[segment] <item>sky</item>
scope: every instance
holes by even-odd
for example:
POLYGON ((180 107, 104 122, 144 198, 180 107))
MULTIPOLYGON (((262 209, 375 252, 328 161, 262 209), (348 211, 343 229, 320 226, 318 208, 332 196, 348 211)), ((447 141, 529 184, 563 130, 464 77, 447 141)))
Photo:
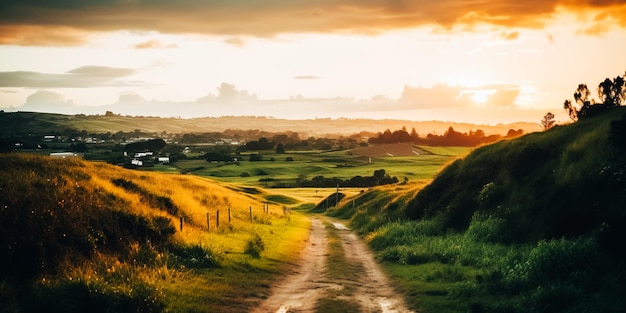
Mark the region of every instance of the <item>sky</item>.
POLYGON ((4 0, 0 3, 0 109, 6 112, 29 111, 71 114, 104 114, 107 110, 117 114, 190 118, 194 117, 244 115, 296 119, 327 118, 355 118, 452 121, 485 124, 509 123, 518 121, 539 122, 547 112, 553 112, 560 123, 569 120, 562 107, 565 99, 571 99, 579 83, 587 83, 593 92, 603 79, 624 75, 626 68, 626 0, 438 0, 265 0, 94 0, 90 1, 4 0))

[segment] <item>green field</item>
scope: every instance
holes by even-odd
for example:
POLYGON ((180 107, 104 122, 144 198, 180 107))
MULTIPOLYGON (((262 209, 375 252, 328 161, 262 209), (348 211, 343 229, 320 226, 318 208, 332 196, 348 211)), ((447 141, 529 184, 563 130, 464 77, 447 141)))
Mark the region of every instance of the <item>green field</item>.
POLYGON ((249 161, 250 154, 242 154, 242 161, 236 164, 219 163, 215 162, 210 163, 203 160, 181 160, 174 165, 179 169, 199 176, 211 177, 218 180, 239 185, 266 187, 271 187, 295 184, 297 179, 310 179, 317 176, 346 179, 356 176, 371 176, 375 170, 384 169, 389 176, 396 177, 403 182, 406 176, 409 181, 431 179, 444 165, 469 152, 471 148, 427 148, 438 154, 414 156, 403 156, 372 158, 371 163, 367 157, 348 155, 345 151, 331 152, 308 151, 304 152, 277 154, 272 152, 262 153, 263 161, 249 161), (290 157, 294 161, 285 161, 290 157))

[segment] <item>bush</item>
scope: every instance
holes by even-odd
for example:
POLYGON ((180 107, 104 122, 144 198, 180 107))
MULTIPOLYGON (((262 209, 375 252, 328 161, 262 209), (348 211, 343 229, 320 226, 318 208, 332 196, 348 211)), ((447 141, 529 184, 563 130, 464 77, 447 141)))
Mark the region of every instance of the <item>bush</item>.
POLYGON ((197 245, 191 245, 187 246, 173 246, 169 248, 170 252, 169 265, 173 267, 198 268, 214 268, 219 266, 219 265, 212 252, 197 245))
POLYGON ((252 238, 249 239, 246 244, 244 251, 244 253, 249 255, 255 258, 259 258, 261 253, 264 249, 264 244, 261 237, 257 234, 253 234, 252 238))
POLYGON ((253 162, 254 161, 261 161, 263 160, 263 156, 259 154, 251 154, 249 160, 249 161, 253 162))
POLYGON ((495 217, 478 212, 475 212, 471 219, 469 228, 464 235, 476 241, 493 243, 500 242, 506 242, 507 240, 505 233, 506 229, 506 224, 504 219, 495 217))
POLYGON ((425 237, 435 236, 442 234, 442 228, 440 224, 432 220, 422 220, 415 222, 397 222, 386 224, 377 231, 370 241, 370 246, 374 249, 382 249, 389 246, 410 244, 421 241, 425 237))

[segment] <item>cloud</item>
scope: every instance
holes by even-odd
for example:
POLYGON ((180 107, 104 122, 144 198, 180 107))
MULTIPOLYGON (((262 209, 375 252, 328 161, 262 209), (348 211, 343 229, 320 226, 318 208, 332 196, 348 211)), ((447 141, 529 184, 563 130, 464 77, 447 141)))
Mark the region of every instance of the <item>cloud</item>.
POLYGON ((411 107, 418 109, 431 108, 451 108, 468 106, 472 104, 471 99, 463 93, 464 88, 460 86, 451 86, 446 83, 439 83, 430 88, 405 86, 401 96, 399 102, 404 103, 411 107))
POLYGON ((27 97, 26 102, 19 108, 25 111, 44 112, 65 113, 76 108, 72 100, 68 100, 62 95, 51 91, 45 90, 39 90, 31 95, 27 97))
MULTIPOLYGON (((23 24, 18 22, 12 24, 0 21, 0 45, 44 46, 80 46, 87 42, 88 34, 89 29, 81 29, 74 26, 64 26, 62 22, 57 25, 39 25, 32 23, 23 24)), ((0 3, 0 12, 2 6, 0 3)), ((0 17, 4 14, 0 13, 0 17)))
POLYGON ((248 93, 248 91, 244 90, 238 90, 235 85, 223 82, 218 88, 217 86, 218 94, 216 95, 210 94, 201 98, 197 99, 197 102, 202 103, 221 103, 225 104, 246 103, 253 103, 258 101, 257 95, 248 93))
POLYGON ((514 31, 510 32, 501 32, 499 35, 501 39, 509 41, 515 40, 519 38, 519 31, 514 31))
POLYGON ((136 70, 128 68, 117 68, 101 66, 84 66, 59 74, 34 72, 28 71, 0 72, 0 87, 48 88, 82 88, 108 86, 116 86, 137 85, 137 83, 132 83, 120 81, 118 79, 134 74, 136 70))
POLYGON ((132 92, 127 92, 120 94, 120 95, 118 99, 118 103, 145 103, 149 101, 147 100, 140 95, 136 93, 132 92))
POLYGON ((107 110, 124 115, 174 117, 190 118, 212 116, 267 116, 292 119, 309 119, 313 117, 332 118, 356 118, 424 120, 443 120, 486 123, 528 121, 535 121, 545 114, 545 110, 523 109, 515 104, 522 90, 519 86, 511 84, 493 84, 470 88, 461 86, 450 86, 442 82, 429 88, 406 86, 399 98, 395 99, 380 95, 367 99, 358 100, 350 97, 310 98, 299 95, 284 99, 258 99, 256 95, 244 90, 238 89, 234 84, 222 83, 217 89, 217 94, 210 94, 194 101, 166 101, 155 99, 148 99, 133 91, 121 93, 115 103, 102 106, 80 106, 60 94, 45 90, 39 90, 27 98, 26 103, 16 110, 71 114, 104 114, 107 110), (473 97, 476 93, 487 94, 485 102, 478 104, 473 97))
POLYGON ((512 107, 515 105, 515 101, 519 95, 521 91, 519 88, 507 88, 503 89, 498 89, 492 94, 488 96, 486 104, 490 107, 512 107))
POLYGON ((446 83, 439 83, 430 88, 405 86, 402 94, 398 101, 399 104, 404 104, 404 108, 419 109, 443 109, 470 108, 485 105, 492 108, 514 107, 517 99, 521 92, 520 86, 510 84, 489 84, 475 87, 451 86, 446 83), (476 99, 485 98, 484 103, 476 99))
POLYGON ((274 0, 252 2, 248 1, 198 1, 192 0, 170 1, 121 1, 117 0, 75 1, 5 0, 0 3, 0 43, 26 45, 75 45, 85 41, 85 33, 125 30, 154 31, 162 33, 189 33, 233 36, 226 43, 237 45, 242 43, 239 36, 269 37, 282 33, 316 33, 339 32, 373 34, 394 29, 411 28, 427 25, 437 25, 445 29, 450 29, 456 26, 469 27, 479 24, 487 24, 505 27, 541 28, 560 12, 567 11, 585 15, 594 14, 603 22, 626 27, 626 4, 622 1, 555 0, 551 1, 537 0, 479 0, 475 1, 447 0, 435 1, 427 0, 405 1, 372 0, 296 1, 274 0))
POLYGON ((231 45, 238 48, 245 46, 245 40, 240 37, 230 37, 226 39, 225 38, 224 42, 229 45, 231 45))
POLYGON ((166 44, 158 40, 150 40, 138 44, 134 46, 137 49, 154 49, 173 48, 177 48, 177 44, 166 44))

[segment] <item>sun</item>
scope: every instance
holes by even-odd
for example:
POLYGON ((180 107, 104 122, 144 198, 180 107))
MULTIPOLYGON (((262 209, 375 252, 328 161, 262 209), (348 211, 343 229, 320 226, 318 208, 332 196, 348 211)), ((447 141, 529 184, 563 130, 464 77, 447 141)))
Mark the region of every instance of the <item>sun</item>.
POLYGON ((473 90, 471 95, 470 97, 475 103, 480 104, 486 104, 488 100, 490 95, 494 92, 491 90, 477 89, 479 90, 473 90))

